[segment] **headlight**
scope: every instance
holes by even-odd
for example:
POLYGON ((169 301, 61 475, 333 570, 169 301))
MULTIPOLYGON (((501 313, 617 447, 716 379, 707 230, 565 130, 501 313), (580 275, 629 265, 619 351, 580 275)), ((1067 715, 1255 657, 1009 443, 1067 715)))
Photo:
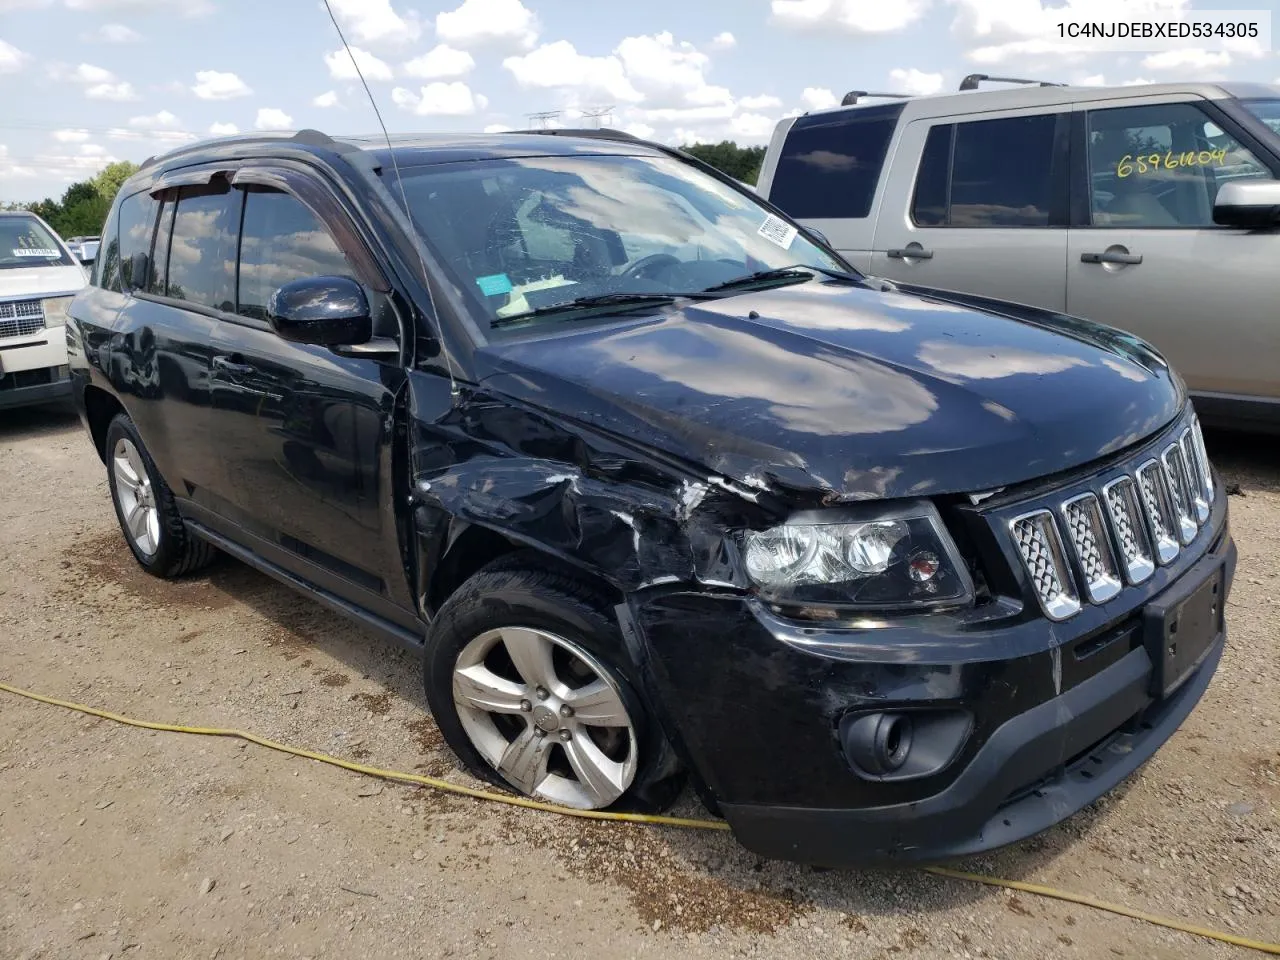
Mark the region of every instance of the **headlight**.
POLYGON ((879 608, 908 608, 925 605, 960 604, 973 599, 972 580, 934 506, 925 500, 907 504, 863 510, 803 514, 776 528, 743 534, 744 558, 747 574, 758 587, 761 596, 774 602, 879 608))
POLYGON ((70 296, 65 297, 49 298, 42 300, 42 305, 46 327, 52 327, 65 325, 68 318, 68 310, 71 303, 74 298, 70 296))

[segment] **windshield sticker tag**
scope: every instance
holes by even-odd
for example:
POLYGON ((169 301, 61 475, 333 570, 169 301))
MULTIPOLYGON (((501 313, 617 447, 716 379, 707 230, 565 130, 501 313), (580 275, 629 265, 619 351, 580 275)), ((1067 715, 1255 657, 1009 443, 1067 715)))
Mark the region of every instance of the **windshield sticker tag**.
POLYGON ((60 251, 50 248, 16 248, 12 250, 12 255, 16 257, 31 257, 56 258, 61 256, 60 251))
POLYGON ((798 229, 775 215, 769 214, 758 231, 759 235, 782 248, 789 249, 798 234, 798 229))
POLYGON ((484 296, 489 297, 510 294, 513 290, 513 284, 506 273, 477 277, 476 282, 484 296))

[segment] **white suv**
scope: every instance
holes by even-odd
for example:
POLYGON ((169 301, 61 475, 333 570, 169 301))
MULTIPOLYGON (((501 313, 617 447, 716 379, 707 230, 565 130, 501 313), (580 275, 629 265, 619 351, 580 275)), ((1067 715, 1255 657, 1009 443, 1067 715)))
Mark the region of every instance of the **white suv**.
POLYGON ((1135 87, 1024 86, 866 104, 858 102, 781 121, 768 148, 759 183, 760 194, 830 242, 858 270, 895 281, 967 295, 1017 302, 1131 331, 1157 347, 1185 379, 1203 419, 1258 428, 1280 428, 1280 313, 1274 272, 1280 246, 1280 87, 1248 84, 1174 83, 1135 87))
POLYGON ((0 213, 0 409, 43 403, 70 397, 64 324, 71 299, 88 282, 85 270, 46 222, 28 211, 0 213))

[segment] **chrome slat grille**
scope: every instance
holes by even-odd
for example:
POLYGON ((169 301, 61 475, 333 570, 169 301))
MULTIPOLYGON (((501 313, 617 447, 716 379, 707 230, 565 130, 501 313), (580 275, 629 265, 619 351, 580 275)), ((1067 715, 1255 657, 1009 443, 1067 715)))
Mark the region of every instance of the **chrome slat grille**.
POLYGON ((1190 483, 1180 445, 1176 443, 1168 446, 1161 456, 1163 467, 1181 543, 1185 545, 1190 544, 1199 529, 1195 519, 1190 483))
POLYGON ((1055 620, 1066 619, 1079 611, 1080 603, 1073 584, 1053 517, 1049 511, 1042 510, 1014 519, 1010 525, 1011 534, 1025 564, 1042 607, 1048 617, 1055 620))
POLYGON ((1079 573, 1087 596, 1095 604, 1106 602, 1119 594, 1122 585, 1098 499, 1093 493, 1087 493, 1067 501, 1062 505, 1062 516, 1069 541, 1076 557, 1079 573))
POLYGON ((0 302, 0 338, 29 335, 43 330, 45 324, 41 300, 25 300, 0 302))
POLYGON ((1125 565, 1125 573, 1130 584, 1140 584, 1151 576, 1155 568, 1152 552, 1145 530, 1141 507, 1133 479, 1125 476, 1102 487, 1112 528, 1125 565))
POLYGON ((1139 585, 1150 578, 1158 565, 1170 565, 1196 538, 1210 517, 1216 491, 1198 420, 1193 420, 1156 458, 1150 458, 1102 486, 1100 492, 1091 489, 1063 501, 1052 510, 1038 509, 1009 520, 1009 531, 1045 615, 1054 620, 1065 620, 1081 610, 1082 601, 1100 605, 1120 595, 1125 585, 1139 585))
POLYGON ((1138 487, 1159 563, 1165 565, 1171 563, 1179 554, 1180 546, 1174 527, 1175 522, 1164 471, 1160 463, 1153 459, 1143 464, 1137 471, 1138 487))

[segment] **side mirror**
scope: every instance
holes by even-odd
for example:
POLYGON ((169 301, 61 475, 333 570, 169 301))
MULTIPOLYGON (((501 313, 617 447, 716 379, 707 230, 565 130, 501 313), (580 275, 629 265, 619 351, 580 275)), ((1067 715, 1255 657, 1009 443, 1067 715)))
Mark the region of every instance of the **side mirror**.
POLYGON ((292 342, 332 347, 365 343, 372 338, 372 322, 369 305, 363 288, 351 278, 323 276, 296 280, 282 286, 271 295, 267 308, 268 321, 271 327, 281 338, 292 342))
POLYGON ((1280 180, 1239 180, 1226 182, 1220 187, 1216 196, 1213 212, 1213 221, 1220 225, 1249 228, 1264 228, 1280 226, 1280 180))

